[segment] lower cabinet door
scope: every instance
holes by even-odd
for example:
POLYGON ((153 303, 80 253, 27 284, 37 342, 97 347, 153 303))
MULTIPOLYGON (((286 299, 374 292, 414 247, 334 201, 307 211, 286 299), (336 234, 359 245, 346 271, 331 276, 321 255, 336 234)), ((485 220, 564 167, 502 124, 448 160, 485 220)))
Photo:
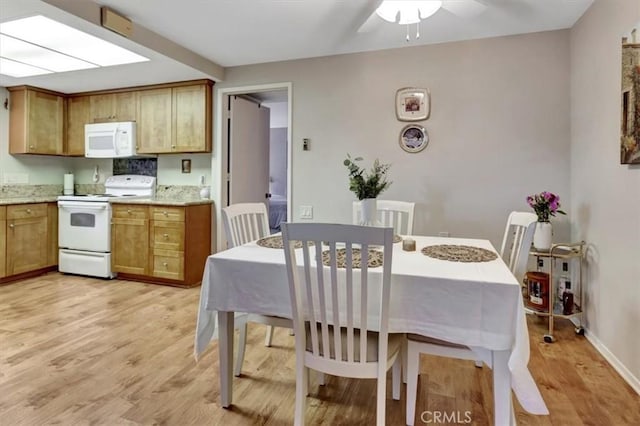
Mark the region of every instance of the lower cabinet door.
POLYGON ((145 219, 126 219, 113 217, 112 222, 111 236, 112 266, 113 272, 129 273, 139 275, 148 275, 149 243, 149 221, 145 219))
POLYGON ((6 275, 8 276, 36 270, 47 266, 47 217, 40 217, 13 219, 7 220, 6 239, 7 250, 6 263, 6 275))

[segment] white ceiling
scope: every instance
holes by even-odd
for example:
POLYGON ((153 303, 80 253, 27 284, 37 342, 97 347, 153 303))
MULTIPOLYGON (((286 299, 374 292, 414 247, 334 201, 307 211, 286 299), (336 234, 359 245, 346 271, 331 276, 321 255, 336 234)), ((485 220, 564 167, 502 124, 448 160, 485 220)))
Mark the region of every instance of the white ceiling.
MULTIPOLYGON (((445 0, 445 6, 420 25, 420 39, 415 40, 415 25, 411 29, 411 42, 405 42, 406 30, 405 26, 384 22, 376 16, 368 20, 379 0, 96 0, 96 4, 108 6, 140 25, 224 67, 436 43, 569 28, 573 25, 594 0, 445 0), (357 31, 366 22, 364 33, 357 31)), ((201 72, 38 0, 0 0, 0 22, 40 13, 104 38, 151 58, 151 62, 19 79, 0 76, 0 86, 29 84, 69 93, 110 88, 209 77, 201 72)), ((66 0, 78 4, 92 0, 66 0)))

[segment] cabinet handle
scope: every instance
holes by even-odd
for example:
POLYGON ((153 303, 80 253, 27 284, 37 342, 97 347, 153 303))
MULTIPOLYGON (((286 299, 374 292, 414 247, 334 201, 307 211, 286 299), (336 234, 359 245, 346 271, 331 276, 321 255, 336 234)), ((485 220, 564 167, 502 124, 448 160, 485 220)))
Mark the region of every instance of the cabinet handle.
POLYGON ((9 224, 9 228, 13 229, 14 228, 14 224, 9 224))
POLYGON ((167 211, 163 211, 163 215, 166 216, 168 216, 168 212, 167 211))
POLYGON ((164 235, 163 233, 163 237, 166 239, 170 238, 169 237, 169 235, 165 233, 164 235))
POLYGON ((173 150, 174 149, 177 147, 174 145, 171 146, 173 150))
POLYGON ((167 262, 163 262, 163 265, 166 269, 168 267, 168 263, 167 262))
POLYGON ((132 214, 132 211, 129 209, 127 209, 127 213, 130 214, 132 214))
POLYGON ((31 214, 32 210, 31 212, 31 209, 26 209, 26 213, 29 214, 31 214))
POLYGON ((29 147, 30 150, 33 150, 34 148, 33 144, 32 146, 31 144, 29 147))

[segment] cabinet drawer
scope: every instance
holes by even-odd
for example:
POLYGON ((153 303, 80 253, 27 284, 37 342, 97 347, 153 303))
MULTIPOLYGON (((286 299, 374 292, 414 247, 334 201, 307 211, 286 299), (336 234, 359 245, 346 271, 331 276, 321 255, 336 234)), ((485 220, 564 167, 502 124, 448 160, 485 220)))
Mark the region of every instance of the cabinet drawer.
POLYGON ((6 220, 6 206, 0 206, 0 220, 6 220))
POLYGON ((151 219, 159 221, 175 221, 184 222, 185 213, 184 208, 180 207, 151 207, 151 219))
POLYGON ((112 217, 117 218, 147 219, 149 215, 149 210, 147 206, 143 205, 112 205, 112 217))
POLYGON ((180 251, 184 250, 184 233, 185 227, 183 222, 159 221, 152 221, 152 227, 151 243, 152 247, 157 249, 174 250, 180 251))
POLYGON ((179 280, 184 280, 184 253, 179 251, 153 249, 152 271, 152 275, 156 277, 179 280))
POLYGON ((38 204, 24 204, 7 206, 7 212, 6 210, 7 219, 11 220, 14 219, 20 219, 40 217, 47 217, 47 204, 38 204))

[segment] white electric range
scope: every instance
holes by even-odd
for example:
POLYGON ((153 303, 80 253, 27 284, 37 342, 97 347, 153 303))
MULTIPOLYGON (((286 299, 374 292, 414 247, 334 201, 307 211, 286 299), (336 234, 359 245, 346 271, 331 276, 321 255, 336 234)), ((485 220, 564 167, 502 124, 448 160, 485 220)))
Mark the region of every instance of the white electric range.
POLYGON ((111 268, 111 207, 110 200, 117 199, 130 199, 151 198, 155 195, 156 177, 137 175, 119 175, 108 177, 105 183, 105 194, 73 195, 63 195, 58 197, 59 221, 58 235, 59 247, 59 272, 107 278, 116 277, 111 268))

